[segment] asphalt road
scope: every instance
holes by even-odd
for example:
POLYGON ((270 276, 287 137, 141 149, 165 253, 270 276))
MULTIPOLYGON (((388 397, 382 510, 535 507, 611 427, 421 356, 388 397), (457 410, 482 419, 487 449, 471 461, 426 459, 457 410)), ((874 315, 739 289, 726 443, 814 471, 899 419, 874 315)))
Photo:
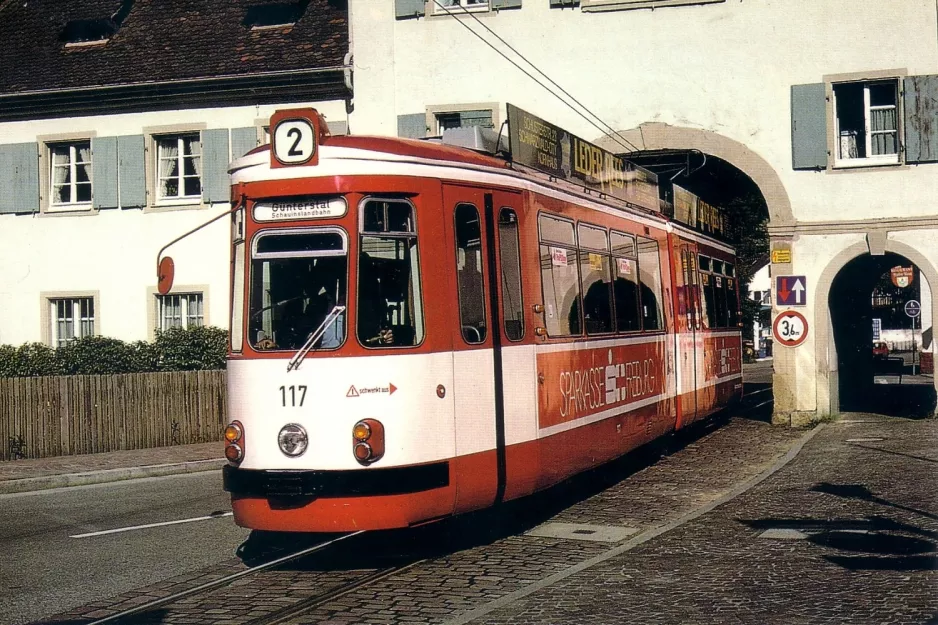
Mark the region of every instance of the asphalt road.
POLYGON ((14 625, 26 623, 94 601, 230 559, 249 532, 236 526, 229 515, 191 522, 76 538, 81 534, 202 517, 231 511, 228 495, 222 491, 220 471, 198 473, 0 496, 0 619, 0 623, 14 625))

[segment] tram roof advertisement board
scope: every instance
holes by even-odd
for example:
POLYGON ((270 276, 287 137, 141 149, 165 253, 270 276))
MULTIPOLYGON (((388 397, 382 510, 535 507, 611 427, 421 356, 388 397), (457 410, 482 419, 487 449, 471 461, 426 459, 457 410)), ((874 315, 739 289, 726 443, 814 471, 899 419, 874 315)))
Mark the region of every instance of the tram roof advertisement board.
POLYGON ((655 210, 659 210, 657 179, 655 174, 582 139, 513 105, 508 103, 509 145, 513 161, 556 177, 575 182, 624 201, 655 210))

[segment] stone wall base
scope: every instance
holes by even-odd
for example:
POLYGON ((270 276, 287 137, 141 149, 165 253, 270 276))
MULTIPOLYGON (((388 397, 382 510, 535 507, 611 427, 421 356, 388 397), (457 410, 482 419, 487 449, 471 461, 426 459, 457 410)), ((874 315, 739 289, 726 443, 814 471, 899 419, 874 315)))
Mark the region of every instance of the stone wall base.
POLYGON ((812 425, 819 419, 816 411, 794 411, 792 412, 774 412, 772 416, 772 425, 796 428, 804 428, 812 425))

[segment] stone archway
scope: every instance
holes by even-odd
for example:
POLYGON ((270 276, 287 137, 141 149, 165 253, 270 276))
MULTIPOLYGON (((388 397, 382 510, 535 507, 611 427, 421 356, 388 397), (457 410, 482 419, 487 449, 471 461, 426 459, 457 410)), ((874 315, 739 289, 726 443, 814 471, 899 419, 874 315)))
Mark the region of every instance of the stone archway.
MULTIPOLYGON (((836 347, 833 336, 830 309, 830 299, 831 289, 835 278, 847 264, 859 257, 871 252, 869 236, 868 240, 856 243, 841 251, 827 264, 815 287, 814 342, 817 379, 817 415, 836 414, 840 409, 838 360, 836 347)), ((932 303, 931 310, 934 318, 938 299, 938 271, 930 261, 920 252, 907 244, 887 238, 883 250, 903 256, 916 265, 930 288, 932 303)), ((936 391, 938 391, 938 378, 934 382, 936 391)))
MULTIPOLYGON (((717 157, 729 163, 747 175, 759 188, 767 204, 769 215, 769 224, 773 227, 791 225, 795 223, 789 197, 775 169, 763 158, 743 144, 715 132, 660 123, 643 123, 639 127, 620 133, 628 140, 643 150, 661 150, 665 149, 694 150, 717 157)), ((594 140, 597 145, 614 152, 621 152, 621 145, 607 136, 594 140)))

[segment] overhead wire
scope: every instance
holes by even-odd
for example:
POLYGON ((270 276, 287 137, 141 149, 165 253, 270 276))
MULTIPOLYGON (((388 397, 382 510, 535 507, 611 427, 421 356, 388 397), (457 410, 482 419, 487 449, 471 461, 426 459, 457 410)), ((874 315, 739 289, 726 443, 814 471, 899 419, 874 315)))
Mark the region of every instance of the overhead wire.
POLYGON ((493 50, 576 113, 607 137, 619 144, 629 152, 641 151, 639 147, 632 143, 552 79, 542 70, 480 20, 465 6, 460 3, 459 8, 473 19, 505 46, 519 57, 552 85, 558 89, 566 96, 599 122, 599 124, 579 110, 520 65, 463 21, 458 19, 457 15, 447 7, 441 4, 439 0, 433 0, 434 4, 452 17, 470 32, 493 50))

